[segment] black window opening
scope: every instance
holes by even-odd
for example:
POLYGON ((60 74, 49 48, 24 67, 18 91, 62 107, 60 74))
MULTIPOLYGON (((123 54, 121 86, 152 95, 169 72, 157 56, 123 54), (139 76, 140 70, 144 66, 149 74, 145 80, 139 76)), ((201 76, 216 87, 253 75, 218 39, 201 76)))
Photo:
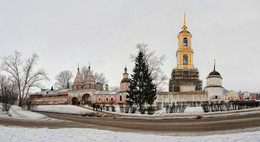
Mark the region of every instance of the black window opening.
POLYGON ((120 101, 122 101, 122 96, 120 96, 120 101))
POLYGON ((183 71, 183 75, 189 75, 189 71, 183 71))
POLYGON ((189 55, 185 54, 183 56, 183 65, 188 65, 188 56, 189 55))
POLYGON ((188 46, 188 39, 185 37, 183 40, 183 46, 188 46))
POLYGON ((111 101, 113 101, 113 98, 111 98, 111 101))

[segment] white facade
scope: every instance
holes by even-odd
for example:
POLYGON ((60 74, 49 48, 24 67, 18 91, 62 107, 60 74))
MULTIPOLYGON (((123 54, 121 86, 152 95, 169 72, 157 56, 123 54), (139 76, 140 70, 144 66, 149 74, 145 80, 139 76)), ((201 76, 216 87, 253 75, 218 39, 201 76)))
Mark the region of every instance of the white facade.
POLYGON ((203 102, 208 101, 208 96, 207 92, 202 91, 200 92, 158 92, 157 94, 157 98, 154 103, 154 105, 159 105, 168 104, 170 105, 179 103, 184 102, 182 103, 189 102, 203 102))
POLYGON ((180 88, 180 92, 186 92, 195 91, 195 89, 196 85, 190 84, 183 84, 185 85, 181 85, 180 88))
POLYGON ((222 100, 222 97, 224 89, 223 87, 206 87, 205 90, 206 91, 208 92, 208 97, 209 101, 214 100, 222 100))
POLYGON ((207 82, 206 85, 209 86, 222 86, 222 78, 221 78, 217 76, 216 77, 212 76, 214 77, 207 78, 207 82))

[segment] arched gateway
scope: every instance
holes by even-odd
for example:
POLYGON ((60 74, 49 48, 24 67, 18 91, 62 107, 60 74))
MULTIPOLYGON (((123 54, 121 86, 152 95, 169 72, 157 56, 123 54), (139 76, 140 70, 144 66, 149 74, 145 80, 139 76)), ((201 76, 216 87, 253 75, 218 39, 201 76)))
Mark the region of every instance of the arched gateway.
POLYGON ((84 94, 82 97, 82 104, 91 104, 91 96, 88 94, 84 94), (84 101, 84 102, 83 103, 83 101, 84 101))
POLYGON ((78 100, 76 97, 73 97, 72 100, 72 105, 77 105, 79 101, 78 100))

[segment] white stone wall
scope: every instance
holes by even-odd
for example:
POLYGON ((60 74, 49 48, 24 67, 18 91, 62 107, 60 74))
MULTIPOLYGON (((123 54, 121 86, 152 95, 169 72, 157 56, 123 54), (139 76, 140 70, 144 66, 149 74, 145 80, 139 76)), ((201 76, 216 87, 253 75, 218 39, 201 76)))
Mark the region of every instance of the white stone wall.
POLYGON ((181 85, 180 88, 180 92, 186 92, 195 91, 195 87, 197 86, 193 85, 181 85))
POLYGON ((206 92, 207 90, 209 101, 212 100, 216 99, 216 96, 219 96, 217 98, 219 99, 217 100, 222 100, 222 97, 224 89, 223 87, 206 87, 205 90, 206 92))
POLYGON ((33 98, 32 101, 33 104, 42 105, 53 105, 64 104, 68 104, 69 102, 68 97, 66 96, 62 96, 60 97, 51 97, 37 98, 33 98))
POLYGON ((207 92, 158 92, 157 94, 157 98, 154 102, 154 106, 155 105, 159 103, 164 104, 162 103, 167 103, 171 104, 179 102, 199 102, 208 101, 208 96, 207 92))
POLYGON ((222 79, 217 77, 213 77, 215 78, 207 78, 207 86, 222 86, 222 79))

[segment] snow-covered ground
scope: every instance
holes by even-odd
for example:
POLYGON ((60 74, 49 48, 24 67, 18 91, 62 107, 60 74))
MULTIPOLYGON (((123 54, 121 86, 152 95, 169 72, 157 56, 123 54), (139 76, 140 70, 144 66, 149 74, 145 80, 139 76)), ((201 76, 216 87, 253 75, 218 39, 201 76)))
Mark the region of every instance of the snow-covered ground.
POLYGON ((34 110, 39 111, 55 112, 63 113, 78 114, 83 114, 93 112, 93 111, 79 107, 80 106, 70 105, 38 105, 40 106, 35 106, 34 110))
POLYGON ((13 105, 11 106, 8 115, 7 113, 2 111, 2 106, 0 103, 0 117, 3 118, 11 118, 18 119, 35 120, 54 120, 44 115, 37 113, 26 110, 24 110, 20 107, 13 105))
POLYGON ((159 133, 146 133, 120 132, 116 132, 105 130, 90 129, 86 128, 85 129, 81 128, 65 128, 59 129, 37 128, 10 127, 0 126, 0 142, 29 142, 33 141, 42 142, 72 142, 70 141, 83 142, 87 141, 94 142, 138 142, 163 142, 182 141, 189 142, 187 141, 199 142, 203 141, 210 142, 224 142, 228 141, 241 142, 249 141, 247 142, 256 142, 260 141, 260 129, 256 130, 242 130, 245 132, 240 132, 236 131, 236 133, 222 133, 216 132, 214 135, 206 133, 196 134, 182 134, 174 133, 170 134, 170 133, 165 134, 159 133))

